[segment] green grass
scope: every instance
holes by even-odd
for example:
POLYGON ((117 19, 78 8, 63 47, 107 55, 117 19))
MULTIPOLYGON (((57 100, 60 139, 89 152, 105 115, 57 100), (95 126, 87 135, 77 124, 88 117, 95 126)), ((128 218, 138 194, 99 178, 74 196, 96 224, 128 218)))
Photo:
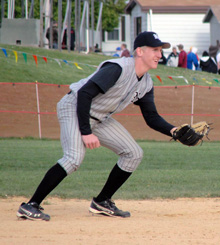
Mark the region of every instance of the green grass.
MULTIPOLYGON (((201 146, 189 148, 178 143, 164 142, 145 142, 139 141, 140 146, 144 149, 145 154, 142 163, 125 184, 116 194, 113 198, 132 199, 141 199, 162 197, 163 198, 192 197, 213 197, 220 196, 220 187, 219 142, 206 142, 201 146)), ((42 83, 59 84, 70 84, 89 75, 95 71, 97 65, 101 62, 112 57, 105 56, 97 54, 84 54, 75 52, 59 51, 36 48, 17 46, 13 46, 0 44, 0 48, 5 48, 9 57, 6 57, 0 49, 0 62, 1 71, 0 82, 33 82, 37 81, 42 83), (18 62, 16 63, 13 51, 18 51, 18 62), (38 65, 37 67, 32 55, 37 55, 38 59, 38 65), (27 53, 27 64, 25 61, 22 53, 27 53), (78 63, 82 70, 76 68, 74 62, 78 63), (43 56, 47 57, 48 63, 43 60, 43 56), (70 65, 65 64, 62 60, 67 60, 70 65), (60 65, 54 60, 59 58, 60 65)), ((24 196, 30 197, 48 169, 55 164, 58 159, 62 157, 62 152, 59 140, 11 139, 1 139, 0 144, 0 197, 23 195, 24 196)), ((83 163, 78 171, 65 179, 51 194, 61 197, 68 198, 78 198, 89 199, 100 191, 108 176, 110 171, 117 161, 117 156, 105 148, 100 148, 93 150, 87 150, 87 154, 83 163)), ((176 77, 174 82, 167 76, 184 76, 189 82, 189 84, 195 84, 207 86, 219 86, 220 79, 219 75, 196 71, 192 71, 179 68, 172 68, 160 65, 159 64, 158 69, 150 71, 155 85, 160 86, 169 85, 173 86, 186 85, 183 79, 176 77), (156 77, 157 74, 162 78, 162 84, 156 77), (218 79, 217 82, 212 79, 218 79)))
POLYGON ((7 52, 8 58, 6 58, 2 50, 0 53, 0 66, 2 71, 4 71, 0 78, 0 82, 33 82, 37 81, 42 83, 57 84, 70 84, 79 80, 89 75, 96 70, 96 66, 102 61, 107 59, 107 57, 102 55, 94 54, 87 55, 82 53, 63 51, 43 49, 39 48, 32 48, 17 46, 13 46, 0 44, 0 48, 5 48, 7 52), (32 55, 36 55, 38 58, 38 64, 36 67, 35 61, 32 55), (18 59, 16 64, 15 57, 13 51, 17 51, 18 59), (77 69, 73 62, 75 62, 84 70, 77 69), (23 54, 24 52, 27 56, 27 62, 26 64, 23 54), (48 64, 44 61, 43 57, 47 57, 48 64), (63 60, 68 61, 68 64, 64 63, 63 60), (56 61, 56 59, 59 60, 60 64, 56 61))
MULTIPOLYGON (((144 151, 144 158, 138 168, 131 176, 121 189, 115 194, 114 198, 127 199, 167 198, 188 197, 215 197, 220 196, 220 177, 219 150, 220 142, 204 142, 202 146, 191 147, 187 147, 175 142, 160 142, 140 141, 138 142, 144 151)), ((13 196, 23 196, 30 197, 33 193, 48 169, 55 164, 58 159, 63 156, 59 140, 14 139, 2 139, 0 142, 0 197, 13 196)), ((58 196, 64 198, 74 198, 89 199, 93 196, 98 194, 117 160, 117 156, 107 149, 101 147, 100 149, 88 150, 85 158, 79 170, 66 178, 49 196, 58 196)))
MULTIPOLYGON (((33 82, 37 81, 42 83, 59 84, 70 84, 90 75, 91 73, 95 71, 97 65, 104 60, 113 58, 113 57, 96 54, 95 53, 87 55, 82 53, 74 52, 62 51, 28 47, 0 44, 0 49, 5 48, 7 52, 8 58, 5 57, 4 53, 0 50, 0 65, 2 73, 1 72, 0 82, 33 82), (17 51, 18 57, 18 61, 16 64, 13 51, 17 51), (38 66, 36 66, 34 59, 32 55, 36 55, 38 58, 38 66), (27 64, 25 61, 22 53, 26 53, 27 57, 27 64), (83 70, 78 69, 74 64, 75 61, 83 70), (48 64, 43 60, 43 56, 48 58, 48 64), (63 60, 67 60, 70 66, 63 62, 63 60), (60 66, 56 61, 57 58, 60 62, 60 66)), ((199 71, 195 71, 179 68, 175 68, 159 65, 158 69, 149 71, 156 86, 165 86, 163 85, 176 86, 187 85, 183 78, 177 78, 174 76, 183 76, 188 80, 189 84, 193 84, 207 86, 220 86, 220 76, 216 74, 212 74, 199 71), (162 83, 158 80, 157 75, 161 76, 162 83), (174 81, 168 77, 173 77, 174 81), (216 81, 212 79, 217 79, 216 81)))

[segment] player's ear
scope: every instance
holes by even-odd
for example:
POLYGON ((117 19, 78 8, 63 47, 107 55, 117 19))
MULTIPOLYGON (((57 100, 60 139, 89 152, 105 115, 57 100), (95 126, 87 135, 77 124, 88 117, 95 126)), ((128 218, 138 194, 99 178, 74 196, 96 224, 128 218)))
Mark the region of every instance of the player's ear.
POLYGON ((142 56, 143 51, 141 47, 137 47, 135 51, 136 51, 136 56, 138 57, 142 56))

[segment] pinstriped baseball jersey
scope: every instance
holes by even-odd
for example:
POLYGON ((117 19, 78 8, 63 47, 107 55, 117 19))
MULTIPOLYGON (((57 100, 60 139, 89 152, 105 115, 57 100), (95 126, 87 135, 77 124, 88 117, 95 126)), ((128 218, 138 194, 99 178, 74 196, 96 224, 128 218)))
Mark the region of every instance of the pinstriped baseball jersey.
POLYGON ((71 84, 70 89, 74 92, 66 95, 58 102, 57 110, 61 131, 61 142, 64 154, 62 158, 57 161, 66 171, 69 174, 77 170, 83 160, 85 153, 85 147, 82 141, 81 134, 79 129, 77 113, 77 91, 97 72, 105 62, 111 62, 116 63, 122 67, 122 72, 116 83, 103 94, 101 93, 94 97, 91 104, 90 115, 98 119, 103 123, 100 123, 96 120, 90 119, 90 124, 93 132, 98 138, 102 146, 109 148, 119 156, 118 165, 122 170, 129 172, 133 172, 141 161, 143 155, 143 151, 127 130, 118 122, 110 116, 113 114, 119 112, 125 108, 129 104, 133 103, 144 96, 148 92, 152 89, 153 83, 148 73, 146 73, 139 82, 135 72, 135 64, 133 58, 119 58, 121 59, 109 60, 101 63, 96 72, 91 75, 87 78, 83 79, 76 83, 71 84))
POLYGON ((152 89, 153 83, 148 73, 147 72, 139 82, 135 72, 135 65, 134 58, 120 58, 122 59, 108 60, 100 64, 96 72, 87 78, 81 80, 77 83, 70 84, 70 89, 76 93, 97 71, 98 72, 102 65, 106 62, 110 62, 115 63, 123 67, 121 75, 115 85, 108 90, 105 94, 100 94, 94 98, 91 105, 90 114, 91 116, 103 121, 113 114, 121 111, 130 104, 133 103, 144 96, 148 92, 152 89))

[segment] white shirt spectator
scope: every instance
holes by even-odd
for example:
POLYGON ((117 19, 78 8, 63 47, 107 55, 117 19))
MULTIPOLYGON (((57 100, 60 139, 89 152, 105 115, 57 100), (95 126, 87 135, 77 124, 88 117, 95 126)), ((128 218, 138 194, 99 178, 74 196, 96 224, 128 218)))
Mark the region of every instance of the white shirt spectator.
MULTIPOLYGON (((217 66, 218 67, 218 72, 220 72, 220 50, 218 52, 216 56, 217 66)), ((220 73, 219 73, 220 74, 220 73)))

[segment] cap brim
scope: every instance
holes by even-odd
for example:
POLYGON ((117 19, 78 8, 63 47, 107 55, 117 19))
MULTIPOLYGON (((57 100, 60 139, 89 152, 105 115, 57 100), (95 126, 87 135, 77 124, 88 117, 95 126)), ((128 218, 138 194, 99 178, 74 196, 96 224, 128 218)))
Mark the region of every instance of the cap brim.
POLYGON ((169 49, 171 46, 171 44, 169 43, 162 42, 162 48, 165 49, 169 49))
POLYGON ((148 45, 151 47, 162 47, 163 49, 167 49, 171 47, 171 44, 166 42, 158 42, 152 45, 148 45))

